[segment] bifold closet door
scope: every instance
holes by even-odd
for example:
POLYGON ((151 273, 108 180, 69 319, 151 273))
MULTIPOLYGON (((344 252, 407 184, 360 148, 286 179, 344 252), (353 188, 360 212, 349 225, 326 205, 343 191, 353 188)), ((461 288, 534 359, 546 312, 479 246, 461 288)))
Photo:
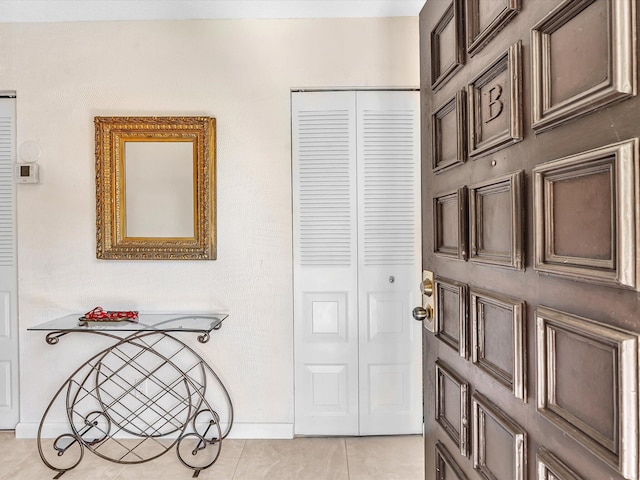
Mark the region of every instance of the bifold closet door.
POLYGON ((420 433, 422 427, 420 358, 421 340, 420 325, 412 321, 410 311, 420 278, 419 165, 419 104, 417 92, 397 91, 304 92, 292 94, 292 128, 294 240, 295 434, 362 435, 420 433))
POLYGON ((412 91, 357 91, 357 126, 358 272, 359 360, 359 435, 405 434, 422 432, 422 412, 421 327, 411 316, 412 307, 420 302, 421 260, 420 184, 419 93, 412 91))
POLYGON ((14 177, 16 124, 15 120, 16 98, 6 97, 0 91, 0 429, 14 429, 19 420, 18 390, 18 332, 17 309, 17 283, 15 197, 14 177))
POLYGON ((292 94, 292 131, 294 218, 294 311, 295 391, 295 433, 300 434, 353 435, 358 434, 358 360, 356 155, 355 129, 356 125, 355 97, 353 92, 309 92, 292 94))

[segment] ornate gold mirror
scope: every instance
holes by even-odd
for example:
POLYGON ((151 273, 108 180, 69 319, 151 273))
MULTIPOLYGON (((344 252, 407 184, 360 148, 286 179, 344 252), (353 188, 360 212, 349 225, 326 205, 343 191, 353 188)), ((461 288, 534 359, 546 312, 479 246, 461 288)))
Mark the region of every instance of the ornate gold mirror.
POLYGON ((208 117, 95 117, 96 155, 97 259, 148 259, 216 259, 215 180, 215 119, 208 117))

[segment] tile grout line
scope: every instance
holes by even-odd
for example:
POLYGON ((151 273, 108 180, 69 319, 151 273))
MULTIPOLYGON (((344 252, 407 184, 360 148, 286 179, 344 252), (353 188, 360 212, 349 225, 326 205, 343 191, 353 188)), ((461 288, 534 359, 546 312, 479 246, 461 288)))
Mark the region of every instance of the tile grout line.
POLYGON ((351 478, 349 466, 349 455, 347 443, 347 438, 343 438, 344 445, 345 449, 346 465, 347 469, 347 480, 351 480, 351 478))
POLYGON ((241 451, 235 466, 231 480, 237 479, 236 478, 237 471, 245 449, 247 442, 246 438, 245 440, 244 438, 241 451))
POLYGON ((112 476, 112 480, 117 480, 123 477, 121 477, 123 473, 126 468, 126 465, 123 465, 121 470, 113 477, 112 476))

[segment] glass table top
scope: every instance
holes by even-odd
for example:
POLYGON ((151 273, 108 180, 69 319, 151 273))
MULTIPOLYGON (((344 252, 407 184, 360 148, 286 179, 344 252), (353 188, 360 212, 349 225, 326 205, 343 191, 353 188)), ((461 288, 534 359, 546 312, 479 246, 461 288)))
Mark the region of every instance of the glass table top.
POLYGON ((229 316, 225 313, 170 313, 166 314, 152 313, 140 313, 136 321, 127 320, 115 321, 91 321, 81 320, 84 314, 80 313, 75 313, 39 324, 26 329, 32 331, 86 332, 90 331, 123 332, 150 331, 173 332, 209 332, 220 327, 223 321, 229 316))

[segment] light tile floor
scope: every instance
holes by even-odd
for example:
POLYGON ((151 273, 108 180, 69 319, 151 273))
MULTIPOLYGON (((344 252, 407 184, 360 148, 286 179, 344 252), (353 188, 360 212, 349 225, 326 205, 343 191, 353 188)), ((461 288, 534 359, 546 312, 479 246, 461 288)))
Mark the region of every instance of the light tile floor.
MULTIPOLYGON (((228 439, 223 442, 220 458, 212 467, 201 472, 198 478, 205 480, 424 480, 423 444, 421 436, 390 436, 386 437, 361 437, 297 438, 293 440, 244 440, 228 439)), ((183 466, 176 456, 172 451, 146 464, 130 465, 113 464, 88 452, 77 467, 63 475, 62 480, 139 480, 190 479, 193 472, 183 466)), ((47 468, 40 459, 35 439, 16 439, 13 432, 0 432, 0 480, 44 480, 53 478, 55 472, 47 468)))

